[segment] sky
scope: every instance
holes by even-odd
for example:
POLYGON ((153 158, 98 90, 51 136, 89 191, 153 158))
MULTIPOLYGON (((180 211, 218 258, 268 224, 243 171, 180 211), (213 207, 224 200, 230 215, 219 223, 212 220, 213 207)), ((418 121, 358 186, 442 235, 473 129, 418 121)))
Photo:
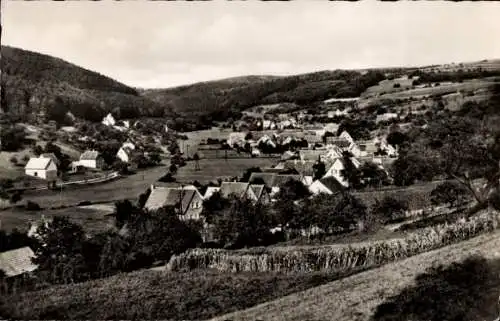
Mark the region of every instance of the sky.
POLYGON ((286 75, 330 69, 348 69, 397 66, 413 66, 500 58, 500 42, 496 41, 500 33, 500 2, 479 2, 459 3, 439 1, 377 2, 368 0, 359 2, 331 2, 319 0, 297 0, 292 2, 216 1, 209 2, 155 1, 62 1, 2 1, 2 44, 52 55, 113 78, 128 85, 146 88, 160 88, 243 75, 286 75))

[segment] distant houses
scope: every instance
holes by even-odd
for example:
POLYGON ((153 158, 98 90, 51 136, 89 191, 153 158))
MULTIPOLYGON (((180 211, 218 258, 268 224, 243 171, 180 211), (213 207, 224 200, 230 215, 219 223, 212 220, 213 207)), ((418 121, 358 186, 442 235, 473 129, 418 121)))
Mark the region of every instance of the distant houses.
POLYGON ((40 178, 49 181, 55 181, 57 178, 57 172, 58 170, 55 161, 51 159, 53 158, 40 156, 41 157, 30 158, 25 167, 25 174, 29 176, 40 178))
MULTIPOLYGON (((339 158, 334 161, 334 162, 327 170, 324 176, 323 175, 324 178, 329 177, 333 177, 341 184, 346 187, 350 186, 349 185, 349 184, 345 178, 343 177, 342 172, 346 167, 345 161, 347 161, 343 158, 339 158)), ((350 160, 355 167, 358 168, 362 165, 361 164, 356 158, 352 157, 351 156, 350 160)))

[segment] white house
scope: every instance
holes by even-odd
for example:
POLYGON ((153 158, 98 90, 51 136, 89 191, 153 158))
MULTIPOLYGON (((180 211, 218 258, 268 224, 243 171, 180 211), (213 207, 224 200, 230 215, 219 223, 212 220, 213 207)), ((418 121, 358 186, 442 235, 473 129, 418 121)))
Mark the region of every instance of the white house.
POLYGON ((104 163, 104 161, 102 157, 97 150, 88 150, 81 154, 78 164, 81 166, 89 168, 99 169, 103 167, 104 163))
POLYGON ((352 142, 347 149, 354 157, 359 157, 363 156, 363 153, 360 147, 354 142, 352 142))
MULTIPOLYGON (((329 177, 333 177, 341 184, 346 187, 348 187, 349 183, 344 179, 341 173, 341 171, 345 169, 344 161, 342 158, 338 158, 328 169, 323 178, 329 177)), ((352 157, 353 158, 350 158, 353 164, 356 168, 360 168, 361 164, 356 158, 352 157)))
POLYGON ((57 179, 57 166, 55 162, 50 158, 41 156, 37 158, 31 158, 28 162, 25 167, 25 174, 31 176, 41 178, 46 180, 53 181, 57 179))
POLYGON ((229 138, 227 140, 228 145, 232 147, 233 145, 238 144, 239 146, 243 146, 245 142, 246 133, 242 132, 233 132, 229 134, 229 138))
POLYGON ((351 143, 354 143, 355 142, 353 138, 351 136, 347 131, 343 131, 340 135, 339 137, 348 141, 351 143))
POLYGON ((103 118, 102 123, 103 124, 107 126, 114 126, 116 124, 116 120, 115 119, 110 112, 106 117, 103 118))
POLYGON ((343 190, 344 187, 342 185, 335 177, 324 177, 324 178, 314 181, 308 188, 310 192, 314 195, 323 194, 327 194, 332 195, 337 193, 343 190))

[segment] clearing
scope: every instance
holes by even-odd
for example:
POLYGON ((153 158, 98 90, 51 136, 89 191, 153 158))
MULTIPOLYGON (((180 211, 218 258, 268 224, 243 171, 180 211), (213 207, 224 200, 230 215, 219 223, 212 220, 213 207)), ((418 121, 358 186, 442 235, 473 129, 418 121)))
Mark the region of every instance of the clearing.
MULTIPOLYGON (((234 320, 319 320, 334 320, 339 321, 370 320, 378 305, 414 283, 415 277, 422 273, 428 268, 444 264, 448 265, 454 262, 462 261, 474 254, 479 254, 488 259, 500 258, 500 230, 460 243, 411 257, 407 259, 378 268, 364 272, 301 292, 297 293, 241 311, 214 318, 212 321, 234 320)), ((485 302, 484 310, 489 308, 492 302, 485 302)), ((493 313, 491 320, 495 318, 493 313)))

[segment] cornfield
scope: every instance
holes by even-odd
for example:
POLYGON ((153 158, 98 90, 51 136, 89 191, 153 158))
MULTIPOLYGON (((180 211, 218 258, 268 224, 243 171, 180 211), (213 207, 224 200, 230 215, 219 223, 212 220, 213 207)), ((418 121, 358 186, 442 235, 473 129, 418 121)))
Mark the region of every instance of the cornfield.
POLYGON ((405 258, 458 242, 495 230, 500 223, 500 214, 493 211, 486 211, 467 219, 461 219, 451 224, 447 223, 421 229, 411 233, 402 238, 363 244, 299 247, 262 248, 232 251, 217 249, 193 249, 173 257, 167 265, 167 270, 174 271, 180 271, 204 268, 228 272, 250 271, 255 272, 311 272, 315 271, 346 272, 355 269, 369 268, 405 258))

